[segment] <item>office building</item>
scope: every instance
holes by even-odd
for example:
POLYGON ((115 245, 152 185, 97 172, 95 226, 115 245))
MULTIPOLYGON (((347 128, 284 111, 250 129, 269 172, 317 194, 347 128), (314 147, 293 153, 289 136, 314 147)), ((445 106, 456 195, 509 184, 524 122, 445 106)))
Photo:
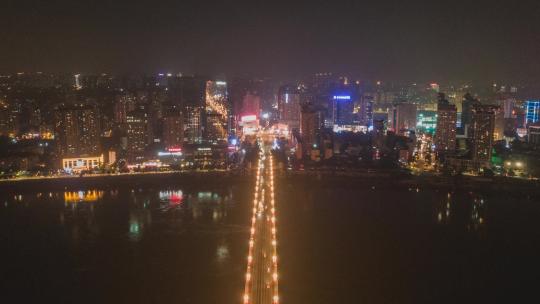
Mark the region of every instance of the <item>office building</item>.
POLYGON ((349 94, 342 94, 338 95, 332 95, 332 115, 334 127, 336 126, 349 126, 353 125, 353 116, 354 104, 353 97, 349 94))
POLYGON ((103 154, 99 156, 86 157, 72 158, 62 158, 62 167, 64 171, 71 173, 79 173, 82 171, 97 169, 104 164, 103 154))
POLYGON ((529 100, 531 101, 526 101, 526 106, 525 104, 526 109, 525 118, 526 125, 532 124, 538 122, 540 119, 540 101, 535 101, 529 100))

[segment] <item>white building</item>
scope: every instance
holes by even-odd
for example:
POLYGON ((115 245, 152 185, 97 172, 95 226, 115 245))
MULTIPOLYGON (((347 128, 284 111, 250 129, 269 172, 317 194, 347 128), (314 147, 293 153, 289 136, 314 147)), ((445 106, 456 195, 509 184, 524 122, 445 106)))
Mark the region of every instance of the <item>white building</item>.
POLYGON ((62 159, 62 162, 64 171, 69 172, 78 173, 84 170, 90 170, 98 168, 104 163, 103 155, 99 155, 101 156, 90 157, 70 158, 66 158, 62 159))

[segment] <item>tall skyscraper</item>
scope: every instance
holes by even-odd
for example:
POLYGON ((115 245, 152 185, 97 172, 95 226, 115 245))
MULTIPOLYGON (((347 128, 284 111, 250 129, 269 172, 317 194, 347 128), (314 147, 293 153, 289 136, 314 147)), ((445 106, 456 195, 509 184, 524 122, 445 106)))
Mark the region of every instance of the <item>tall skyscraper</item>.
POLYGON ((323 129, 324 129, 324 111, 316 106, 311 104, 307 104, 302 106, 301 117, 301 126, 300 131, 302 146, 305 155, 312 148, 317 148, 320 142, 323 129))
POLYGON ((464 130, 465 134, 468 134, 468 129, 472 122, 472 112, 474 107, 481 104, 480 103, 480 102, 469 93, 466 93, 463 98, 462 107, 461 121, 461 125, 464 130))
POLYGON ((117 96, 115 99, 114 108, 113 106, 114 114, 114 118, 115 122, 121 124, 126 123, 127 115, 127 114, 135 109, 135 98, 133 95, 129 94, 124 94, 126 95, 117 96))
POLYGON ((198 106, 188 106, 183 106, 184 124, 184 141, 191 143, 198 143, 202 141, 202 113, 204 109, 198 106))
POLYGON ((436 151, 438 155, 454 152, 456 147, 456 132, 457 114, 457 110, 455 106, 448 103, 448 101, 444 99, 444 95, 441 96, 438 104, 437 117, 437 124, 435 134, 434 142, 436 151))
POLYGON ((167 148, 174 147, 178 147, 182 146, 183 142, 184 131, 183 120, 183 116, 181 112, 177 111, 169 111, 163 118, 163 139, 164 143, 167 148))
POLYGON ((514 118, 516 117, 514 109, 516 104, 516 100, 513 98, 507 98, 503 100, 502 105, 503 103, 503 108, 504 118, 514 118))
POLYGON ((176 106, 180 108, 184 116, 183 120, 184 124, 184 142, 197 143, 202 141, 205 119, 207 95, 207 79, 203 77, 193 76, 175 76, 168 79, 168 87, 167 96, 169 105, 176 106))
POLYGON ((300 119, 301 107, 300 103, 301 99, 300 91, 296 87, 292 86, 283 86, 279 89, 278 96, 278 107, 280 123, 281 122, 288 125, 291 130, 299 129, 300 125, 300 119))
POLYGON ((136 110, 128 113, 126 121, 127 145, 127 154, 130 161, 133 161, 143 157, 146 148, 149 142, 150 134, 151 130, 150 123, 148 119, 148 115, 145 111, 141 110, 136 110))
POLYGON ((74 106, 59 107, 56 113, 56 133, 58 138, 60 154, 63 156, 79 156, 88 155, 95 156, 100 153, 100 118, 97 106, 93 105, 72 105, 74 106))
POLYGON ((471 135, 473 148, 472 151, 472 158, 476 161, 489 161, 491 158, 494 138, 495 122, 495 116, 498 109, 497 107, 488 105, 477 105, 473 107, 472 116, 471 135))
POLYGON ((508 119, 505 119, 503 109, 496 107, 494 111, 495 116, 494 121, 494 130, 493 137, 495 141, 502 140, 504 139, 505 135, 506 123, 508 119))
POLYGON ((369 127, 373 125, 373 97, 369 94, 362 94, 362 95, 356 105, 357 111, 356 115, 357 117, 357 123, 362 126, 369 127))
POLYGON ((527 125, 538 122, 540 119, 540 101, 535 101, 531 100, 526 102, 526 125, 527 125))
POLYGON ((392 115, 390 115, 389 123, 396 134, 404 134, 410 131, 415 131, 416 127, 417 109, 415 104, 405 103, 399 103, 394 106, 392 110, 392 115))
POLYGON ((332 95, 332 113, 334 125, 344 126, 345 125, 353 125, 353 117, 354 104, 353 97, 350 93, 346 95, 345 94, 341 95, 332 95))

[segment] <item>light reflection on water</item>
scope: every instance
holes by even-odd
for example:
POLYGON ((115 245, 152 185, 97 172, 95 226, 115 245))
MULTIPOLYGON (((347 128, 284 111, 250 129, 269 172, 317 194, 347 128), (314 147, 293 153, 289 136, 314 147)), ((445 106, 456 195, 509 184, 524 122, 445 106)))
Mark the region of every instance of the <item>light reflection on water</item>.
POLYGON ((443 225, 464 223, 468 230, 477 231, 483 226, 485 225, 486 220, 486 216, 485 212, 487 204, 487 200, 482 196, 478 194, 466 194, 464 197, 456 198, 454 194, 449 192, 445 197, 435 204, 435 217, 438 224, 443 225))
POLYGON ((89 190, 85 191, 68 191, 64 192, 64 202, 67 203, 90 202, 95 202, 103 197, 104 192, 99 190, 89 190))
POLYGON ((437 212, 437 222, 440 224, 447 224, 450 220, 451 212, 452 194, 448 193, 446 198, 440 203, 438 204, 436 208, 437 212))
POLYGON ((160 201, 169 202, 167 203, 174 204, 178 204, 182 203, 183 199, 183 192, 180 190, 168 190, 164 191, 159 191, 159 197, 160 201))
MULTIPOLYGON (((232 189, 213 185, 206 190, 179 188, 149 188, 129 187, 114 189, 75 189, 67 191, 6 193, 0 193, 0 225, 5 223, 14 237, 9 236, 12 240, 19 239, 24 246, 11 246, 15 256, 22 256, 19 252, 26 252, 24 248, 33 248, 28 251, 36 254, 30 267, 23 257, 16 261, 14 268, 43 273, 51 264, 59 270, 50 276, 57 280, 66 278, 62 285, 76 294, 87 291, 87 285, 78 282, 88 280, 95 282, 94 278, 102 278, 108 283, 92 285, 101 293, 104 285, 112 286, 129 280, 130 287, 139 283, 131 277, 152 277, 152 282, 157 282, 163 277, 168 277, 170 281, 192 292, 189 297, 206 297, 207 292, 197 293, 195 289, 214 284, 217 277, 233 281, 239 260, 237 239, 244 240, 244 231, 235 201, 244 194, 243 190, 232 189), (191 271, 190 266, 210 276, 184 276, 191 271), (36 255, 40 251, 46 251, 44 255, 36 255), (126 273, 135 274, 126 277, 126 273)), ((177 300, 164 302, 186 302, 182 294, 177 300)), ((150 283, 153 290, 160 288, 161 284, 150 283)), ((53 293, 62 294, 63 290, 55 289, 53 293)), ((210 303, 214 301, 194 301, 198 303, 210 303)), ((0 232, 0 239, 8 239, 0 232)))
POLYGON ((473 199, 472 204, 471 214, 470 221, 471 219, 471 224, 469 227, 474 230, 477 230, 481 228, 485 223, 485 210, 487 205, 485 199, 479 196, 473 199))
MULTIPOLYGON (((56 222, 61 226, 74 242, 78 242, 83 239, 95 239, 110 229, 125 236, 126 239, 132 242, 138 242, 143 239, 144 235, 151 227, 154 222, 160 223, 161 227, 168 226, 168 229, 183 231, 184 227, 192 222, 202 225, 213 225, 222 223, 228 217, 228 209, 233 205, 233 199, 231 191, 220 192, 214 191, 186 191, 182 189, 165 189, 161 190, 139 189, 116 189, 104 191, 97 189, 89 189, 87 190, 38 193, 30 195, 26 194, 15 194, 6 198, 1 207, 8 208, 13 204, 25 208, 32 208, 36 202, 47 202, 51 204, 61 203, 63 207, 56 209, 56 222), (116 222, 109 223, 107 216, 117 217, 116 212, 122 212, 127 207, 126 220, 123 224, 116 222)), ((220 244, 218 257, 222 260, 226 258, 228 250, 226 244, 220 244)))
MULTIPOLYGON (((81 191, 68 191, 52 194, 53 198, 63 197, 64 206, 59 215, 58 220, 60 224, 71 231, 72 240, 78 241, 86 231, 91 238, 98 238, 103 224, 110 224, 96 219, 96 214, 101 215, 100 210, 108 210, 112 208, 118 208, 120 204, 128 202, 128 218, 124 234, 130 242, 139 242, 151 227, 153 222, 160 223, 161 227, 168 226, 173 230, 182 231, 183 227, 192 222, 200 224, 220 224, 228 215, 227 209, 230 208, 233 200, 232 193, 223 193, 209 191, 187 192, 180 189, 169 189, 156 191, 140 189, 100 191, 96 189, 81 191)), ((218 255, 220 260, 226 259, 228 248, 221 244, 218 255)), ((19 196, 15 196, 15 200, 23 200, 19 196)), ((115 227, 119 223, 112 223, 115 227)), ((45 197, 37 197, 42 200, 45 197)))

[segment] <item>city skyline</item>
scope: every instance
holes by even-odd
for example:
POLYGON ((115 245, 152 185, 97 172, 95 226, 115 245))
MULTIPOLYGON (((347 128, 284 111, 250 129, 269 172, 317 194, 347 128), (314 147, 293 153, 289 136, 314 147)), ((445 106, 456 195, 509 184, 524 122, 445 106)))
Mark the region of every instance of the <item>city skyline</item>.
POLYGON ((540 248, 534 240, 540 235, 540 27, 540 2, 464 1, 222 1, 171 0, 149 1, 5 0, 0 11, 0 238, 3 247, 0 303, 190 303, 194 304, 489 303, 520 303, 537 297, 540 248))

